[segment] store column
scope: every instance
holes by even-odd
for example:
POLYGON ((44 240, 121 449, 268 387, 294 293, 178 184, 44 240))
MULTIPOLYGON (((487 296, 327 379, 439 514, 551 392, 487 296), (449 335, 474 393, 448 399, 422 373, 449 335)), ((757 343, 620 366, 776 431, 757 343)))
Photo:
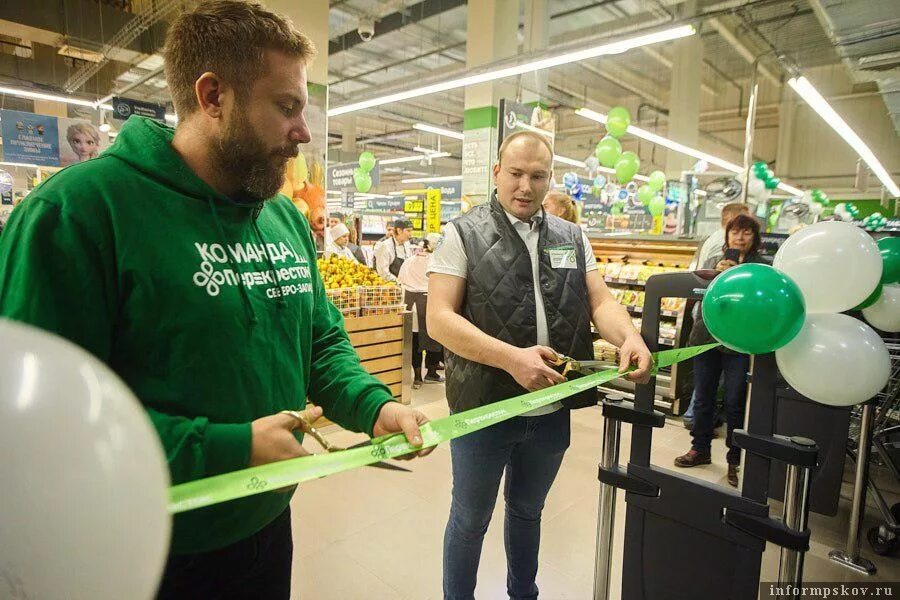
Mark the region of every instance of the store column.
POLYGON ((781 87, 782 95, 779 112, 778 137, 775 168, 780 178, 784 178, 790 175, 792 144, 794 133, 794 128, 796 105, 793 89, 787 85, 781 87))
MULTIPOLYGON (((699 34, 674 41, 673 64, 671 78, 668 138, 690 147, 697 147, 699 138, 699 122, 701 91, 702 43, 699 34)), ((696 159, 673 150, 668 150, 666 161, 666 174, 671 179, 680 179, 682 171, 691 169, 696 159)))
MULTIPOLYGON (((491 188, 490 170, 496 155, 496 133, 498 104, 501 97, 515 97, 515 85, 510 81, 504 80, 475 85, 465 88, 464 135, 462 158, 462 192, 464 199, 473 205, 488 201, 491 188)), ((481 0, 468 4, 467 15, 467 68, 472 68, 513 56, 518 52, 517 34, 519 15, 519 0, 481 0)))
MULTIPOLYGON (((524 27, 523 54, 529 54, 546 50, 549 42, 549 31, 550 21, 549 0, 526 0, 524 4, 525 10, 524 27)), ((538 103, 545 105, 550 71, 545 69, 522 75, 522 102, 527 104, 538 103)))

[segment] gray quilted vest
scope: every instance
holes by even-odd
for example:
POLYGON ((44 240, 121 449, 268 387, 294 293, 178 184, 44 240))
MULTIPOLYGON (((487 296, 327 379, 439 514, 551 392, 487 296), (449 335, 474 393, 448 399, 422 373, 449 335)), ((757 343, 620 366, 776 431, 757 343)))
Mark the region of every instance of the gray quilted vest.
MULTIPOLYGON (((467 283, 461 314, 486 334, 518 347, 530 347, 537 343, 536 314, 532 268, 527 248, 494 195, 490 203, 480 205, 453 221, 460 235, 467 258, 467 283)), ((540 286, 546 312, 551 348, 575 359, 588 360, 593 359, 589 304, 585 275, 585 260, 581 228, 552 215, 547 214, 540 224, 539 234, 540 286), (577 269, 552 268, 548 250, 562 246, 575 247, 577 269)), ((527 393, 506 371, 464 359, 447 349, 446 354, 446 391, 451 412, 455 413, 527 393)), ((568 398, 563 404, 570 409, 596 405, 596 391, 591 390, 568 398)))

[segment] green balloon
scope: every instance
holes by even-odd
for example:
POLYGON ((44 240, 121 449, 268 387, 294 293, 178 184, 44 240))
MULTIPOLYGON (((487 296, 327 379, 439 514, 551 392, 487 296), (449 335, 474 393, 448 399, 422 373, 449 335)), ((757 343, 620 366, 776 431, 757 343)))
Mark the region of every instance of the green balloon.
POLYGON ((357 191, 361 193, 366 193, 372 188, 372 180, 370 174, 360 167, 354 171, 353 179, 357 191))
POLYGON ((375 157, 373 153, 369 151, 365 151, 360 154, 359 159, 359 167, 366 173, 370 172, 374 168, 376 161, 375 157))
POLYGON ((626 132, 631 122, 628 110, 622 107, 618 106, 612 108, 607 115, 607 129, 610 135, 616 138, 623 136, 626 132))
POLYGON ((883 270, 881 280, 881 284, 889 284, 900 283, 900 237, 894 236, 889 237, 884 237, 877 242, 883 261, 883 270))
POLYGON ((861 303, 852 310, 861 310, 867 308, 877 302, 880 297, 882 293, 883 285, 879 282, 874 291, 861 303))
POLYGON ((641 203, 646 206, 649 206, 651 201, 655 198, 655 192, 649 185, 645 184, 640 186, 637 191, 637 197, 641 203))
POLYGON ((658 192, 664 187, 666 180, 665 174, 661 171, 657 170, 652 172, 649 176, 648 184, 653 190, 658 192))
POLYGON ((802 293, 796 283, 786 275, 767 265, 756 263, 747 263, 729 269, 717 276, 707 290, 702 302, 702 317, 711 335, 729 348, 742 353, 753 354, 769 353, 788 344, 799 332, 805 319, 805 306, 802 293))
POLYGON ((663 215, 665 207, 665 199, 661 196, 655 195, 651 200, 648 206, 650 214, 655 217, 663 215))
POLYGON ((625 184, 632 180, 634 176, 638 171, 640 166, 640 161, 637 155, 631 151, 625 151, 615 165, 616 176, 620 184, 625 184))
POLYGON ((765 180, 764 185, 767 190, 771 190, 776 189, 781 182, 779 178, 773 178, 765 180))
POLYGON ((604 167, 613 168, 621 156, 622 152, 622 148, 620 142, 615 138, 611 136, 606 136, 599 141, 595 148, 595 156, 604 167))

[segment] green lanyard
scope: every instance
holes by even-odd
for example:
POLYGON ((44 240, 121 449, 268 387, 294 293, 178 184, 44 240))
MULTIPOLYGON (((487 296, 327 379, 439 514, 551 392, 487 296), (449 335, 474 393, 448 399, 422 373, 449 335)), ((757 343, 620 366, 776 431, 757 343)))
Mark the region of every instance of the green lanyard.
MULTIPOLYGON (((422 447, 412 446, 402 433, 394 433, 373 439, 370 445, 338 452, 305 456, 254 467, 176 485, 170 488, 170 513, 178 513, 282 488, 407 454, 463 436, 606 383, 622 375, 615 369, 609 369, 551 387, 472 409, 427 423, 420 428, 423 440, 422 447)), ((689 359, 720 344, 708 344, 701 346, 675 349, 654 353, 654 374, 661 368, 689 359)))

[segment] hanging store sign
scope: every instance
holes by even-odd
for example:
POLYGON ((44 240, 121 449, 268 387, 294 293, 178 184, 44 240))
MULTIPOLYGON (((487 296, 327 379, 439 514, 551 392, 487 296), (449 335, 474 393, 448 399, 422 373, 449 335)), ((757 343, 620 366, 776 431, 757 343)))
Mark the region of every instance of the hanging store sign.
POLYGON ((130 116, 135 115, 152 119, 165 124, 165 107, 161 105, 123 98, 117 97, 112 98, 113 114, 115 119, 123 121, 127 120, 130 116))
MULTIPOLYGON (((327 168, 327 190, 350 191, 356 191, 356 186, 354 180, 354 172, 360 167, 357 162, 333 165, 327 168)), ((377 187, 380 182, 380 165, 376 164, 369 173, 372 181, 372 188, 377 187)))

